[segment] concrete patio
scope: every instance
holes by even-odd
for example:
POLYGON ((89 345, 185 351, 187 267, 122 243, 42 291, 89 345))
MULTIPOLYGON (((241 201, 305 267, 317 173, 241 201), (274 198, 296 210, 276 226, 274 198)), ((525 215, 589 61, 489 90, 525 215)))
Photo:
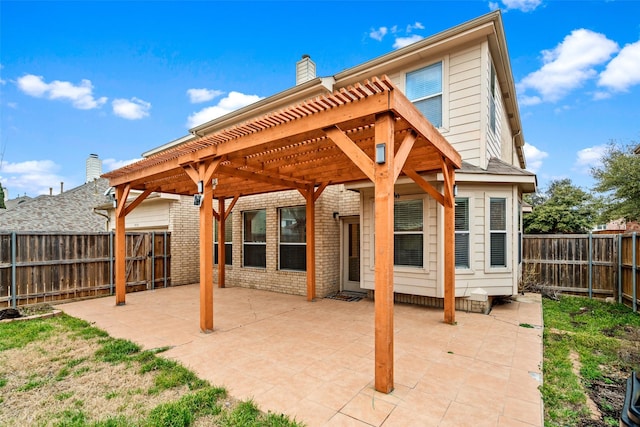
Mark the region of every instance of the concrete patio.
POLYGON ((540 302, 536 295, 528 295, 510 304, 496 306, 489 315, 456 312, 457 326, 443 324, 443 310, 400 304, 395 305, 395 390, 386 396, 373 390, 374 368, 374 303, 369 300, 350 302, 326 299, 308 302, 302 297, 241 288, 214 289, 214 333, 204 334, 199 331, 199 285, 191 285, 129 294, 125 306, 116 307, 114 296, 65 304, 57 307, 68 314, 91 322, 114 337, 132 340, 147 349, 171 346, 163 355, 179 361, 213 384, 225 386, 234 397, 241 399, 253 398, 262 410, 286 414, 311 426, 543 426, 540 392, 542 352, 542 314, 540 302), (530 324, 535 328, 524 328, 519 324, 530 324))

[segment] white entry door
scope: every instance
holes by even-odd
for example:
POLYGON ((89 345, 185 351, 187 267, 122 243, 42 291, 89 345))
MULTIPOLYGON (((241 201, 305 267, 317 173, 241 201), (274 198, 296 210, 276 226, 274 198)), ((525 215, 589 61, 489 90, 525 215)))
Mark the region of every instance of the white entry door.
POLYGON ((360 227, 359 218, 347 218, 343 220, 342 245, 342 252, 343 256, 342 265, 342 289, 348 291, 363 291, 360 287, 360 227))

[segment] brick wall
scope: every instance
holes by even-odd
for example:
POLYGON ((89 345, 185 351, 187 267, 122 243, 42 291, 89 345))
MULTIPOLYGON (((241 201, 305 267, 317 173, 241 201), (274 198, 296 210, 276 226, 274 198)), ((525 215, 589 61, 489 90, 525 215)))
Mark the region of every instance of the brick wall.
MULTIPOLYGON (((233 234, 232 238, 233 266, 226 265, 226 287, 236 286, 267 290, 298 295, 306 295, 306 271, 285 271, 278 268, 279 248, 278 207, 305 206, 305 200, 298 191, 286 191, 274 193, 243 197, 239 199, 233 210, 233 234), (242 267, 242 211, 266 209, 266 268, 242 267)), ((338 216, 357 215, 359 211, 359 197, 357 193, 345 190, 343 185, 328 186, 316 202, 316 297, 323 297, 339 289, 340 241, 340 222, 338 216)), ((217 264, 214 268, 214 280, 217 284, 217 264)))
POLYGON ((170 204, 169 219, 169 230, 171 233, 171 281, 172 285, 181 285, 195 283, 199 282, 199 208, 193 205, 193 197, 187 196, 180 196, 180 200, 170 204))

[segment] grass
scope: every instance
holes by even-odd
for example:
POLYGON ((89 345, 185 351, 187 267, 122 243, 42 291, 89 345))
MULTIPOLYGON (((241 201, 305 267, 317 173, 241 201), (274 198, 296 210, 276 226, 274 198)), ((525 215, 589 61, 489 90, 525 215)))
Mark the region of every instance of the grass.
POLYGON ((133 342, 109 337, 106 333, 81 320, 64 315, 56 317, 0 324, 0 426, 33 425, 111 427, 131 426, 148 427, 205 425, 220 426, 256 426, 293 427, 301 425, 283 415, 261 412, 253 402, 238 402, 229 396, 224 388, 211 385, 178 363, 160 356, 167 348, 143 351, 133 342))
MULTIPOLYGON (((564 296, 558 301, 543 299, 544 331, 543 339, 544 345, 543 383, 541 389, 545 410, 545 427, 578 425, 580 420, 588 419, 590 412, 587 405, 587 390, 596 382, 611 384, 622 376, 628 376, 631 371, 638 368, 639 359, 624 356, 628 350, 629 342, 624 338, 631 331, 640 330, 640 316, 623 305, 576 297, 564 296), (576 365, 579 369, 576 375, 576 365)), ((605 417, 604 425, 617 425, 617 420, 605 417)), ((603 410, 613 409, 608 402, 597 402, 603 410)))

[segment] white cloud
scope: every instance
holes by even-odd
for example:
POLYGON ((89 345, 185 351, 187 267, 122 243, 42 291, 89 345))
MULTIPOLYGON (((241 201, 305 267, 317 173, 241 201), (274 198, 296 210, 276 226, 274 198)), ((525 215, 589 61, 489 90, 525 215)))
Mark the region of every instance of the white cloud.
POLYGON ((411 33, 413 30, 418 29, 425 29, 425 27, 421 23, 416 21, 414 24, 411 24, 407 25, 406 30, 407 33, 411 33))
POLYGON ((541 97, 535 96, 528 96, 524 95, 519 97, 519 101, 520 105, 527 106, 540 104, 542 101, 541 97))
POLYGON ((79 85, 75 85, 67 81, 63 81, 55 80, 50 83, 46 83, 43 77, 30 74, 27 74, 16 81, 18 88, 26 94, 35 97, 43 97, 53 100, 57 99, 70 101, 75 108, 86 110, 101 107, 107 100, 106 96, 95 99, 93 95, 93 86, 90 80, 82 79, 79 85))
POLYGON ((542 166, 543 160, 548 157, 548 153, 543 151, 532 145, 526 142, 523 148, 525 157, 527 164, 527 170, 536 173, 542 166))
POLYGON ((134 97, 129 100, 120 98, 112 101, 113 113, 118 116, 126 119, 133 120, 141 119, 145 117, 149 116, 149 110, 152 108, 150 103, 134 97))
POLYGON ((10 198, 14 198, 26 194, 31 196, 45 194, 49 194, 49 188, 53 189, 55 194, 59 194, 60 182, 65 182, 65 188, 72 188, 76 185, 68 185, 73 184, 57 173, 60 169, 60 166, 51 160, 31 160, 17 163, 4 162, 0 167, 0 181, 3 187, 8 189, 10 198))
POLYGON ((607 149, 607 145, 596 145, 598 146, 588 147, 577 152, 577 157, 572 170, 586 174, 590 173, 591 169, 602 165, 602 159, 605 154, 607 149))
POLYGON ((229 113, 243 107, 258 101, 263 98, 256 95, 249 95, 240 93, 232 90, 227 96, 221 99, 217 105, 208 107, 194 113, 188 117, 187 127, 191 128, 202 124, 229 113))
POLYGON ((382 41, 382 40, 387 33, 388 31, 387 27, 381 26, 383 27, 381 27, 377 29, 372 29, 369 34, 370 38, 371 38, 378 41, 382 41))
POLYGON ((625 45, 618 55, 609 62, 606 68, 600 75, 598 85, 620 92, 628 90, 629 87, 640 83, 640 40, 634 43, 625 45))
MULTIPOLYGON (((542 0, 502 0, 502 4, 503 4, 506 10, 519 10, 523 12, 527 12, 535 10, 542 2, 542 0)), ((490 2, 489 6, 492 10, 496 10, 499 6, 497 2, 490 2)))
POLYGON ((212 90, 204 88, 194 88, 186 90, 188 95, 191 103, 196 103, 207 102, 225 93, 219 90, 212 90))
POLYGON ((500 7, 499 3, 495 2, 489 2, 489 8, 492 12, 493 11, 500 9, 500 7))
POLYGON ((125 160, 118 160, 111 158, 103 159, 103 165, 106 173, 107 172, 120 168, 143 159, 137 158, 125 160))
POLYGON ((393 49, 398 49, 407 46, 416 42, 422 39, 423 39, 423 37, 418 35, 411 35, 413 36, 403 37, 397 37, 393 45, 393 49))
POLYGON ((605 63, 618 49, 618 44, 608 39, 605 35, 584 29, 579 29, 574 31, 552 50, 543 50, 542 55, 544 65, 538 70, 527 75, 518 85, 518 89, 522 93, 528 89, 533 89, 541 95, 541 99, 546 102, 555 102, 561 99, 573 90, 581 86, 588 80, 596 77, 597 73, 593 67, 605 63))

